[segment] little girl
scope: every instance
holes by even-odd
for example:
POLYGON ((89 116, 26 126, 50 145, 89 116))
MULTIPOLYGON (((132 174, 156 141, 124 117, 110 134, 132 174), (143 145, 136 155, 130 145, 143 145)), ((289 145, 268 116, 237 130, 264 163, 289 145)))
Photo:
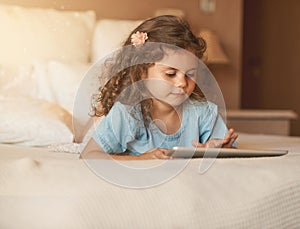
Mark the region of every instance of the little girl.
POLYGON ((195 36, 191 31, 187 22, 180 18, 166 15, 148 19, 134 29, 125 42, 123 48, 112 58, 107 60, 104 65, 106 69, 101 76, 109 80, 101 89, 97 99, 97 103, 94 107, 95 116, 105 116, 96 130, 92 138, 87 144, 81 155, 82 158, 102 157, 108 154, 115 159, 168 159, 167 150, 175 146, 206 147, 234 147, 237 136, 233 129, 228 130, 222 118, 218 113, 217 105, 207 100, 197 83, 201 77, 201 59, 206 48, 206 44, 204 40, 195 36))

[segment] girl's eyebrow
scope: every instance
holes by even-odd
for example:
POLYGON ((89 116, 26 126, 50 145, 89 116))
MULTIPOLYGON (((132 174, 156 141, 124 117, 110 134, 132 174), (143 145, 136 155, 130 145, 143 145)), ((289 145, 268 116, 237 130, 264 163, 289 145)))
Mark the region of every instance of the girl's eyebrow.
POLYGON ((162 69, 165 70, 178 70, 178 69, 168 66, 164 65, 162 65, 162 69))
MULTIPOLYGON (((163 70, 177 70, 181 71, 179 69, 172 67, 163 65, 162 69, 163 67, 163 70)), ((186 72, 192 71, 198 69, 195 67, 193 67, 185 71, 186 72)))
POLYGON ((186 72, 192 71, 198 69, 195 67, 188 69, 186 72))

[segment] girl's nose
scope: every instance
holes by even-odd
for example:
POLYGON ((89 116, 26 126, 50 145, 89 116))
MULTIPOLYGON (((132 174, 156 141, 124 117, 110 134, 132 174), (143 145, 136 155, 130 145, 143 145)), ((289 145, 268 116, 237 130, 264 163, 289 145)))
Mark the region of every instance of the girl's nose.
POLYGON ((187 83, 187 78, 185 74, 181 73, 177 73, 175 85, 177 87, 182 88, 186 87, 187 83))

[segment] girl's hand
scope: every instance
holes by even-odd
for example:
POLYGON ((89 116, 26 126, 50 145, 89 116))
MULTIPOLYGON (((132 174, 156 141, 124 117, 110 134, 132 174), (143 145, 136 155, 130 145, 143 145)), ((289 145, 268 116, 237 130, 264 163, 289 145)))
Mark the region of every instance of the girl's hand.
POLYGON ((238 136, 238 135, 235 131, 234 129, 230 128, 225 137, 223 140, 222 144, 222 148, 234 148, 233 143, 237 140, 238 136))
POLYGON ((171 157, 166 155, 167 149, 163 148, 154 148, 144 153, 139 156, 137 156, 141 159, 170 159, 171 157))
POLYGON ((193 140, 192 142, 193 146, 198 147, 216 148, 234 148, 233 144, 236 140, 238 138, 238 134, 233 130, 235 129, 229 129, 229 130, 224 138, 225 139, 212 139, 208 140, 205 144, 201 144, 200 142, 193 140))

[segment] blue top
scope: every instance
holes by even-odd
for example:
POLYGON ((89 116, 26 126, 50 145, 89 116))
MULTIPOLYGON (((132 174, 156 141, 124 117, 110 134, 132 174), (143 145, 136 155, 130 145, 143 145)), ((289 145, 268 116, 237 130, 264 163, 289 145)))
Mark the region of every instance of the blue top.
POLYGON ((106 117, 101 122, 94 134, 93 138, 106 153, 121 153, 127 150, 130 155, 139 155, 153 148, 171 148, 175 146, 187 146, 192 147, 192 140, 196 140, 203 143, 212 138, 216 138, 223 139, 227 133, 228 130, 222 118, 218 113, 217 105, 210 102, 202 102, 187 100, 183 105, 183 112, 181 126, 176 133, 168 135, 164 133, 154 124, 150 123, 149 128, 145 128, 141 112, 141 108, 140 104, 135 107, 116 102, 106 117))

